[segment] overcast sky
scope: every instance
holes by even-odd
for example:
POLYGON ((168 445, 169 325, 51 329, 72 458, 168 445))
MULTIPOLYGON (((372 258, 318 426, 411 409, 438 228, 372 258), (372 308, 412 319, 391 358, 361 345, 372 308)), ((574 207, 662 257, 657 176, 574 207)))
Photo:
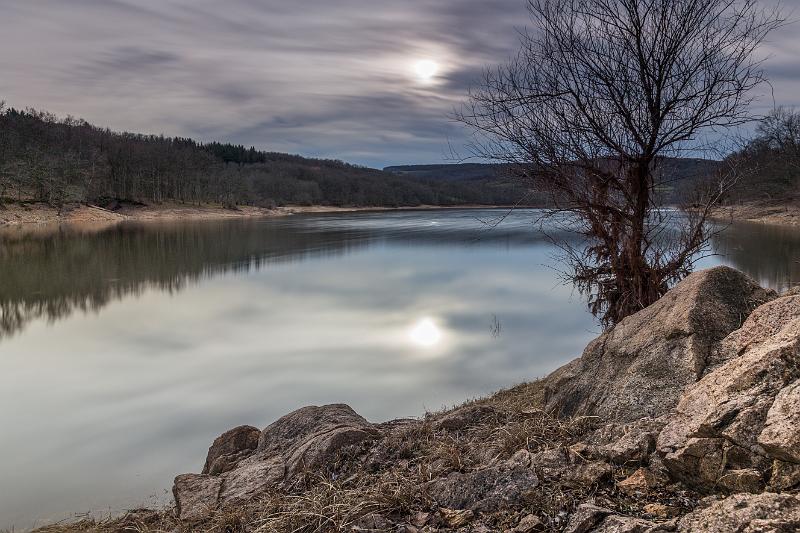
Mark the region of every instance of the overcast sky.
MULTIPOLYGON (((447 118, 485 66, 505 60, 517 47, 517 31, 528 23, 523 0, 0 0, 0 99, 15 107, 36 107, 63 115, 70 114, 113 129, 231 141, 264 149, 335 158, 380 167, 391 164, 441 162, 450 159, 450 146, 461 152, 466 132, 447 118), (421 80, 415 66, 426 60, 439 64, 435 78, 421 80)), ((778 104, 800 104, 800 29, 796 24, 774 35, 767 51, 771 56, 767 66, 778 104)), ((770 95, 761 105, 773 105, 770 95)))

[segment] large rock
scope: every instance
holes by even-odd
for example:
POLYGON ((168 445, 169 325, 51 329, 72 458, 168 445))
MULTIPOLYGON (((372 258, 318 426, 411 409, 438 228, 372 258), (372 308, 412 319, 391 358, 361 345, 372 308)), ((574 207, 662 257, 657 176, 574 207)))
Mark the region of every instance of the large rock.
POLYGON ((301 408, 283 417, 266 428, 262 433, 259 440, 257 454, 268 457, 279 455, 283 457, 286 463, 287 476, 292 477, 304 470, 319 468, 344 447, 358 444, 376 437, 379 433, 375 427, 345 404, 334 404, 321 407, 313 406, 301 408))
POLYGON ((375 438, 378 434, 377 429, 345 404, 302 408, 281 418, 261 432, 249 426, 241 426, 218 437, 210 448, 202 474, 186 474, 176 477, 173 490, 178 516, 184 520, 195 520, 209 516, 219 506, 254 498, 283 483, 291 483, 297 475, 307 470, 321 470, 345 448, 375 438))
POLYGON ((221 474, 234 468, 238 462, 252 454, 257 448, 261 431, 251 426, 240 426, 225 433, 216 439, 209 449, 204 467, 202 471, 203 474, 221 474))
POLYGON ((775 400, 768 412, 763 429, 759 435, 758 442, 771 456, 779 460, 795 463, 800 463, 800 380, 784 388, 776 395, 775 400))
POLYGON ((800 499, 796 495, 765 493, 757 495, 738 494, 714 503, 703 509, 697 510, 683 517, 679 522, 678 531, 682 533, 769 533, 795 532, 800 530, 800 499))
POLYGON ((791 296, 768 303, 754 312, 742 328, 720 343, 720 360, 728 361, 715 368, 696 383, 688 387, 658 438, 657 447, 673 476, 699 489, 709 490, 720 488, 733 492, 740 491, 759 492, 768 483, 778 462, 800 462, 798 418, 798 381, 800 370, 800 297, 791 296))
POLYGON ((262 494, 279 484, 284 478, 285 473, 284 462, 280 457, 260 460, 245 459, 234 469, 217 476, 205 474, 185 474, 175 477, 173 491, 178 517, 183 520, 193 521, 210 516, 219 506, 238 501, 245 501, 262 494))
POLYGON ((790 294, 773 300, 755 309, 747 318, 742 327, 734 331, 721 341, 719 348, 712 354, 714 364, 720 364, 732 358, 743 354, 747 351, 769 341, 788 323, 800 317, 800 295, 790 294))
POLYGON ((545 400, 547 410, 559 415, 596 415, 607 421, 630 422, 646 417, 655 418, 665 414, 676 405, 684 388, 698 380, 707 369, 716 343, 741 326, 744 319, 757 307, 775 297, 775 292, 762 288, 744 274, 727 267, 718 267, 690 275, 653 305, 627 318, 588 345, 581 357, 558 370, 546 379, 545 400))
POLYGON ((176 477, 174 481, 173 490, 176 506, 176 511, 179 518, 186 520, 196 520, 204 517, 213 512, 217 505, 222 485, 222 478, 199 474, 183 474, 176 477))

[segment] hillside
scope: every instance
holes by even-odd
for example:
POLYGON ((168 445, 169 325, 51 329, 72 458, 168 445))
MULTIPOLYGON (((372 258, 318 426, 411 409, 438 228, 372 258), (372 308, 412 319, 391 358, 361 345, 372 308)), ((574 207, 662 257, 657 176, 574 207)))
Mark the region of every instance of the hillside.
POLYGON ((412 177, 445 180, 474 180, 483 179, 488 180, 501 178, 507 170, 507 165, 495 164, 467 163, 461 164, 442 164, 420 165, 407 165, 386 167, 382 170, 398 175, 412 177))
MULTIPOLYGON (((452 183, 486 183, 512 181, 509 177, 511 170, 510 165, 496 164, 468 163, 464 164, 444 164, 393 166, 384 168, 385 172, 390 172, 398 176, 452 183)), ((659 189, 667 195, 663 201, 670 203, 678 203, 686 197, 696 184, 714 173, 719 167, 720 161, 697 158, 666 158, 662 160, 659 174, 663 180, 659 189)), ((528 198, 529 204, 544 204, 544 197, 531 194, 528 198)))
POLYGON ((375 206, 461 205, 466 204, 487 205, 516 203, 526 192, 513 184, 480 181, 444 182, 422 176, 404 176, 334 160, 314 159, 217 142, 206 144, 187 138, 113 132, 74 118, 61 119, 49 113, 32 110, 3 109, 0 104, 0 203, 41 202, 57 207, 78 203, 114 205, 121 201, 147 203, 173 202, 194 204, 213 203, 227 206, 246 205, 269 207, 286 205, 375 206))

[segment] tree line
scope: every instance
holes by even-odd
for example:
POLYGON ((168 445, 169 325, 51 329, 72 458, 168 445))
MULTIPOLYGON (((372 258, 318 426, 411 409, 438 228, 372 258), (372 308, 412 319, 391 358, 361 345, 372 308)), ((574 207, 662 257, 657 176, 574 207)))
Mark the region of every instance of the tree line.
POLYGON ((794 109, 784 108, 777 108, 759 123, 754 138, 748 141, 742 149, 729 156, 726 161, 730 166, 737 169, 739 178, 725 199, 729 203, 755 202, 770 203, 785 203, 797 200, 800 189, 800 113, 794 109))
POLYGON ((31 109, 20 110, 4 107, 0 102, 0 202, 45 202, 53 206, 86 203, 104 204, 122 201, 149 203, 173 202, 194 204, 211 203, 228 206, 249 205, 268 207, 287 205, 375 206, 457 205, 462 204, 494 205, 515 203, 526 196, 527 190, 514 182, 493 178, 481 178, 450 182, 444 180, 406 176, 332 160, 307 158, 219 142, 203 143, 187 138, 114 132, 72 117, 60 118, 50 113, 31 109))

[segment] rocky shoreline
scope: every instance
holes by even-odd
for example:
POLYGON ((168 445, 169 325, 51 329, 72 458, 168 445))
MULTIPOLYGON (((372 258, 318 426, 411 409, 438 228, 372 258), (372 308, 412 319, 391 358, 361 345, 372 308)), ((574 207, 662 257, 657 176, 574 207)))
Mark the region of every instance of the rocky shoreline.
POLYGON ((627 319, 591 343, 582 356, 543 379, 426 418, 371 424, 346 405, 311 406, 295 411, 262 430, 245 425, 226 432, 212 443, 201 473, 177 475, 173 489, 175 506, 165 510, 137 510, 112 520, 49 527, 39 531, 241 531, 308 532, 359 531, 411 533, 446 531, 527 533, 537 531, 626 533, 663 532, 791 532, 800 530, 800 291, 779 296, 726 266, 691 274, 656 304, 627 319))

